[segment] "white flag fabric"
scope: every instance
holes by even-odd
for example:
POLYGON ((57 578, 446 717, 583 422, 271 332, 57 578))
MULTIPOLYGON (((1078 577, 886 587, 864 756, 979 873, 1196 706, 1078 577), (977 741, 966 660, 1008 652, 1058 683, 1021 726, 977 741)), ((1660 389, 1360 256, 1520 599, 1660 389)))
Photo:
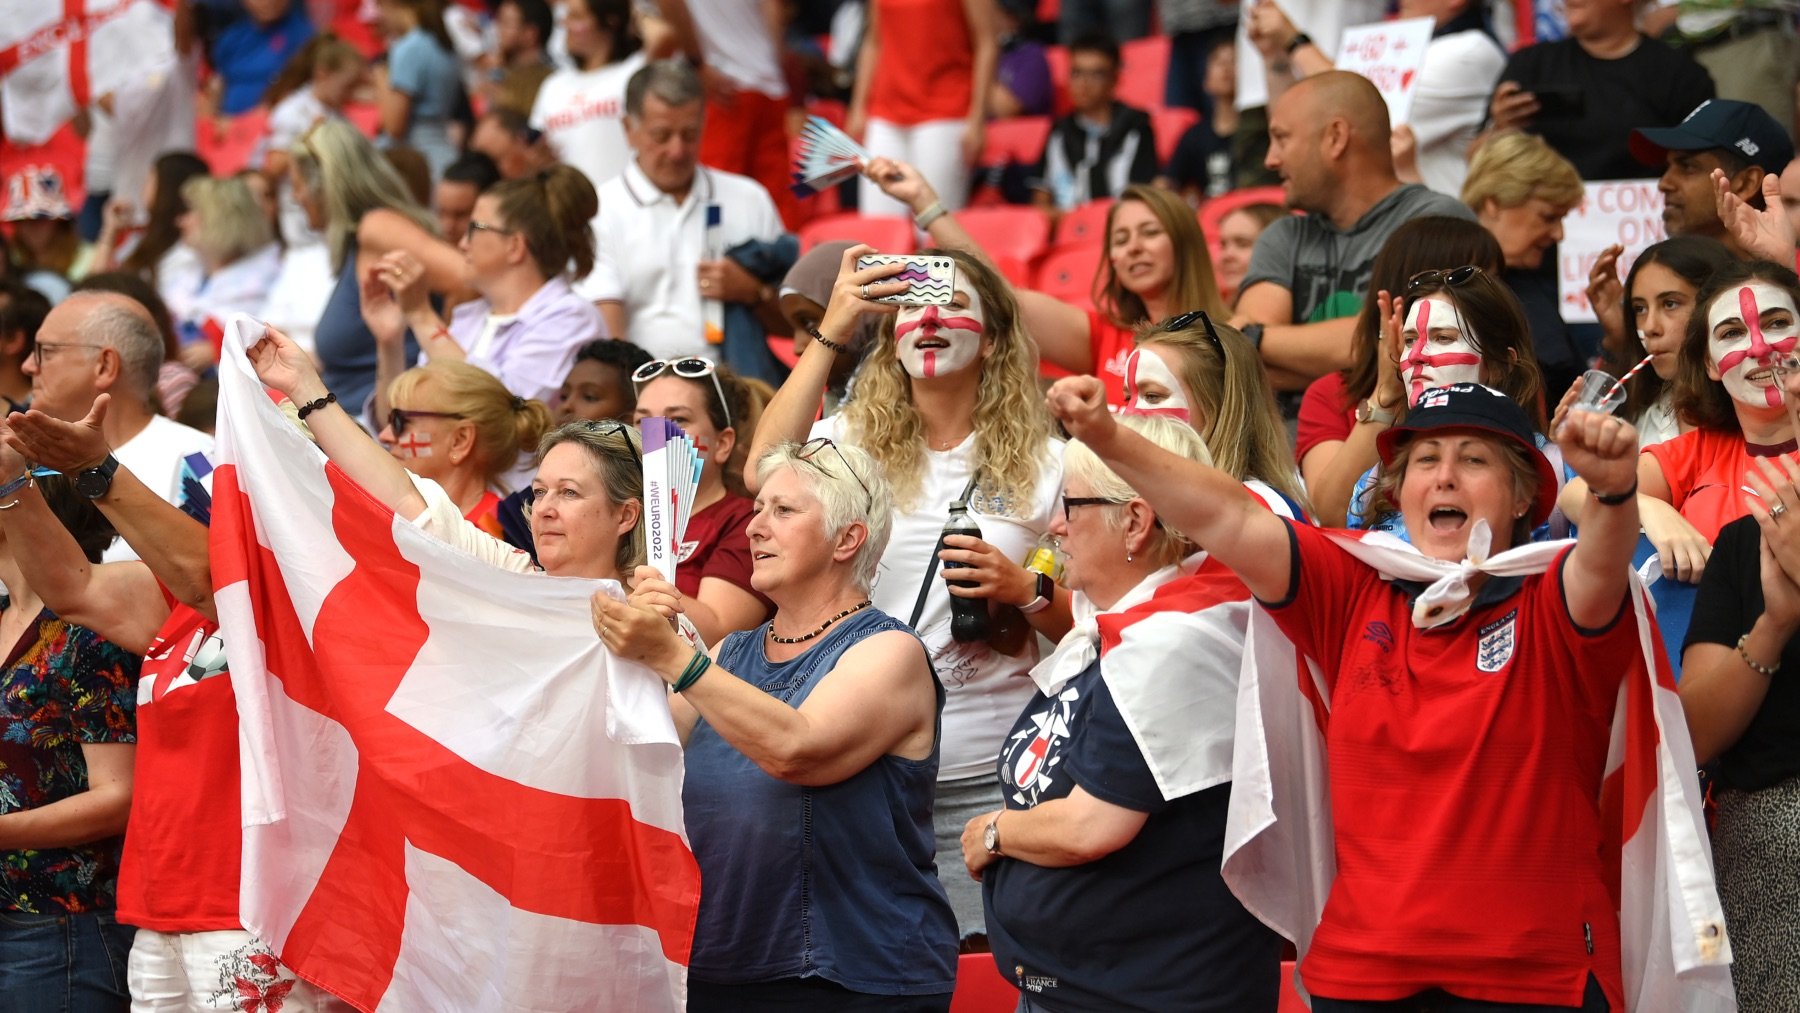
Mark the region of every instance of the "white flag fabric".
MULTIPOLYGON (((1600 803, 1602 821, 1620 855, 1621 951, 1628 1013, 1729 1013, 1737 1008, 1730 976, 1731 951, 1715 886, 1692 749, 1675 684, 1658 641, 1650 599, 1633 573, 1630 594, 1639 632, 1639 655, 1619 660, 1629 668, 1620 686, 1600 803)), ((1240 682, 1233 785, 1226 834, 1223 875, 1246 908, 1294 943, 1302 961, 1321 917, 1335 872, 1325 741, 1330 701, 1315 662, 1301 656, 1260 605, 1252 616, 1240 682)), ((1333 530, 1335 543, 1385 576, 1432 583, 1425 596, 1459 614, 1466 609, 1466 579, 1475 571, 1518 575, 1545 571, 1571 542, 1536 543, 1461 565, 1428 559, 1397 538, 1333 530)), ((1443 609, 1420 608, 1413 619, 1421 627, 1440 624, 1443 609)))
POLYGON ((588 598, 616 583, 503 571, 438 541, 367 496, 289 424, 253 374, 243 348, 262 328, 240 315, 226 325, 211 549, 216 598, 239 709, 244 813, 241 918, 299 974, 363 1010, 549 1011, 562 1010, 675 1011, 685 1006, 686 967, 698 905, 699 876, 681 821, 682 752, 658 677, 606 653, 590 625, 588 598))
POLYGON ((172 21, 166 0, 0 0, 0 106, 8 139, 25 146, 43 143, 93 98, 118 90, 141 87, 153 74, 175 64, 172 21))

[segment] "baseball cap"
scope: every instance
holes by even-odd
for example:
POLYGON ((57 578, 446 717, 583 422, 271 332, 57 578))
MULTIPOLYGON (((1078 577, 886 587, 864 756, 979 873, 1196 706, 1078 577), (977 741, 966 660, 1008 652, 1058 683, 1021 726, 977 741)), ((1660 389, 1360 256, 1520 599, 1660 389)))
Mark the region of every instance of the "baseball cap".
POLYGON ((1392 468, 1402 448, 1402 438, 1430 431, 1449 429, 1472 429, 1482 431, 1512 442, 1524 450, 1537 472, 1539 481, 1531 519, 1533 527, 1545 523, 1555 508, 1559 482, 1557 473, 1537 445, 1536 436, 1523 409, 1503 392, 1477 383, 1460 383, 1425 390, 1403 420, 1377 436, 1377 449, 1384 468, 1392 468))
POLYGON ((1717 99, 1705 101, 1697 107, 1678 125, 1672 127, 1635 129, 1628 138, 1632 156, 1646 165, 1662 166, 1667 151, 1698 151, 1723 148, 1731 149, 1768 173, 1779 174, 1794 157, 1794 147, 1784 128, 1761 106, 1736 100, 1717 99))

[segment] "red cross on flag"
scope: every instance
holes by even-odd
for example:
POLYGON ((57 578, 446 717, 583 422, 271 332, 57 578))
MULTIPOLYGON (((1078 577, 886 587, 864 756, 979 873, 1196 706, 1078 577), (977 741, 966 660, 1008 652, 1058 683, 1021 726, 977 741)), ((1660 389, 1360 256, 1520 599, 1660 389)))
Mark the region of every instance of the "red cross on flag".
POLYGON ((8 140, 27 146, 43 143, 95 96, 138 85, 175 60, 170 0, 0 0, 0 107, 8 140))
POLYGON ((242 919, 299 974, 364 1010, 680 1011, 699 895, 699 872, 685 838, 681 807, 682 754, 660 679, 605 652, 590 626, 588 598, 608 583, 502 571, 464 554, 392 514, 326 461, 269 400, 244 357, 245 338, 261 328, 241 315, 226 325, 211 552, 217 601, 238 701, 243 779, 242 919))

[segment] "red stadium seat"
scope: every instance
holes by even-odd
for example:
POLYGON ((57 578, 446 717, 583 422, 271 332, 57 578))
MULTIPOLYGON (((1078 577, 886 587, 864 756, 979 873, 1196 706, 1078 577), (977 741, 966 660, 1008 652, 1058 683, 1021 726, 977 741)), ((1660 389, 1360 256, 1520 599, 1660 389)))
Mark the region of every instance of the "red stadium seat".
POLYGON ((877 217, 854 214, 833 214, 814 219, 801 226, 797 234, 803 252, 822 242, 834 240, 846 240, 868 244, 883 253, 909 253, 915 250, 914 228, 910 219, 903 217, 877 217))
POLYGON ((1114 202, 1109 197, 1082 205, 1062 215, 1056 228, 1056 243, 1060 246, 1079 245, 1093 243, 1103 244, 1105 240, 1106 219, 1114 202))
POLYGON ((1209 241, 1216 236, 1219 224, 1225 216, 1242 207, 1264 203, 1285 206, 1286 199, 1281 186, 1265 186, 1235 190, 1206 201, 1201 206, 1198 211, 1199 222, 1209 241))
POLYGON ((959 956, 956 982, 949 1013, 1010 1013, 1018 1007, 1019 991, 1001 975, 990 953, 972 953, 959 956))
POLYGON ((1028 265, 1036 261, 1048 248, 1050 230, 1048 218, 1036 208, 1019 206, 997 206, 968 209, 958 213, 957 220, 978 244, 999 262, 1009 259, 1028 265))
POLYGON ((1047 255, 1037 269, 1032 288, 1084 310, 1092 307, 1091 292, 1094 278, 1104 253, 1104 248, 1097 244, 1089 246, 1061 247, 1047 255))
POLYGON ((1053 115, 1060 116, 1069 113, 1073 107, 1067 91, 1070 77, 1070 58, 1068 50, 1060 45, 1045 46, 1045 54, 1050 73, 1053 90, 1053 115))
POLYGON ((1001 166, 1011 163, 1034 165, 1040 160, 1051 129, 1050 117, 1031 116, 994 120, 986 125, 984 148, 979 162, 985 166, 1001 166))
POLYGON ((1183 107, 1152 110, 1151 115, 1156 144, 1159 167, 1166 168, 1180 140, 1187 130, 1199 122, 1200 116, 1197 111, 1183 107))
POLYGON ((1153 35, 1121 44, 1120 76, 1116 94, 1120 101, 1153 112, 1165 106, 1167 72, 1170 56, 1170 39, 1164 35, 1153 35))

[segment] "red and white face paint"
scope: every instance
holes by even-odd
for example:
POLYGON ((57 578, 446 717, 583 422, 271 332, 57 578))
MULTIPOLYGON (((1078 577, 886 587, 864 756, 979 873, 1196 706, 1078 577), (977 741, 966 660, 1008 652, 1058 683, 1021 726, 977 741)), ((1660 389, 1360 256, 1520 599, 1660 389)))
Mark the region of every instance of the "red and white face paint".
POLYGON ((1725 292, 1713 301, 1708 312, 1709 354, 1723 385, 1733 399, 1748 406, 1772 408, 1783 405, 1781 386, 1773 368, 1777 357, 1793 350, 1799 336, 1795 303, 1789 293, 1765 282, 1755 281, 1733 292, 1725 292))
POLYGON ((1414 301, 1407 314, 1402 334, 1404 353, 1399 365, 1402 379, 1408 386, 1408 406, 1414 406, 1425 389, 1460 383, 1481 383, 1481 354, 1465 330, 1460 314, 1453 303, 1436 294, 1414 301))
POLYGON ((945 306, 903 307, 898 314, 895 327, 898 360, 907 373, 916 380, 954 374, 978 359, 984 333, 985 316, 979 294, 960 276, 957 291, 967 299, 967 307, 945 306))
POLYGON ((406 432, 395 440, 391 449, 392 455, 401 460, 408 460, 432 457, 432 438, 430 434, 422 431, 416 425, 408 428, 406 432))
POLYGON ((1185 391, 1163 358, 1164 353, 1153 347, 1134 349, 1127 358, 1124 392, 1126 404, 1123 410, 1124 414, 1161 415, 1192 425, 1190 404, 1185 391))

